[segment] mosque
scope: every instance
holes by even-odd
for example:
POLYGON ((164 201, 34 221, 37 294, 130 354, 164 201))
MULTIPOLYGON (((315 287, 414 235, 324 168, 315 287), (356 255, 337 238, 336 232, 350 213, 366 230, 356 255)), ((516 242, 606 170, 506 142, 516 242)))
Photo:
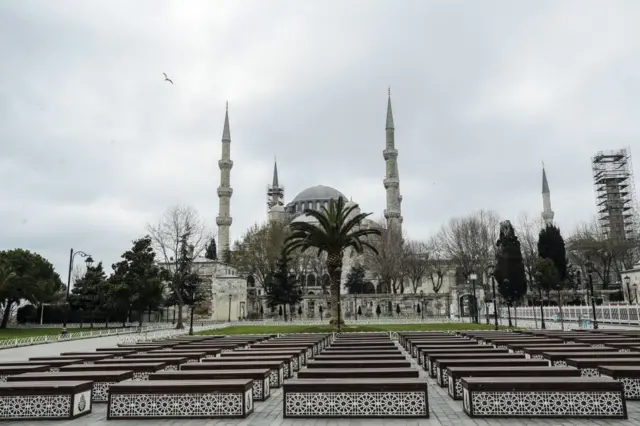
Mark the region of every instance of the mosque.
MULTIPOLYGON (((379 306, 382 315, 392 315, 399 310, 405 314, 418 312, 418 304, 423 315, 455 315, 463 312, 468 303, 465 299, 470 293, 469 283, 461 279, 453 264, 449 264, 437 283, 432 278, 425 277, 417 294, 399 294, 379 293, 375 276, 371 280, 377 291, 373 294, 347 295, 343 296, 343 312, 347 319, 360 312, 363 317, 375 317, 379 306)), ((212 296, 210 307, 211 319, 223 321, 227 320, 277 318, 281 313, 267 306, 264 290, 252 277, 243 276, 234 265, 218 260, 214 261, 198 258, 199 273, 210 283, 212 296)), ((279 180, 277 164, 274 164, 272 181, 267 190, 268 220, 291 222, 312 220, 302 212, 306 209, 318 210, 323 206, 327 206, 330 200, 341 198, 351 203, 343 193, 332 187, 317 185, 304 189, 289 202, 285 202, 285 191, 279 180)), ((384 214, 388 226, 402 227, 402 199, 398 169, 398 151, 395 146, 395 129, 391 101, 389 92, 385 125, 386 141, 382 154, 385 163, 386 173, 381 186, 386 190, 386 207, 384 214)), ((220 171, 220 185, 217 189, 219 200, 219 211, 216 221, 218 228, 218 259, 223 259, 230 249, 231 205, 233 190, 230 185, 230 176, 233 165, 231 158, 231 136, 227 106, 224 122, 222 140, 222 155, 218 163, 220 171)), ((302 312, 301 317, 320 319, 328 309, 328 296, 323 291, 323 285, 328 283, 328 274, 314 270, 300 276, 300 283, 303 289, 303 300, 295 312, 302 312)), ((543 221, 553 222, 547 178, 543 169, 543 221)), ((341 282, 343 283, 357 258, 347 251, 344 258, 341 282)), ((491 298, 490 294, 485 295, 483 289, 478 288, 476 294, 482 305, 491 298)), ((373 222, 369 221, 363 226, 372 226, 373 222)), ((345 293, 343 284, 340 290, 345 293)), ((358 208, 353 214, 360 213, 358 208)))

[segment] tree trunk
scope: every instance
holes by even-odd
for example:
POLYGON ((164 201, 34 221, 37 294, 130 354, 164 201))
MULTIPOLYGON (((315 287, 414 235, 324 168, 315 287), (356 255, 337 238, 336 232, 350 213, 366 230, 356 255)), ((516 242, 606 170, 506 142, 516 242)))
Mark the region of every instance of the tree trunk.
POLYGON ((148 309, 148 321, 150 324, 151 320, 151 309, 148 309))
POLYGON ((507 304, 508 314, 508 325, 509 327, 513 327, 511 315, 511 303, 509 303, 507 304))
POLYGON ((544 317, 543 300, 542 290, 540 288, 540 301, 541 307, 540 305, 541 319, 541 329, 546 329, 544 317))
POLYGON ((139 327, 142 327, 143 323, 143 320, 144 310, 139 310, 138 313, 138 319, 139 327))
POLYGON ((559 314, 561 325, 561 330, 565 331, 564 330, 564 321, 562 305, 562 296, 560 288, 558 291, 558 302, 559 314))
POLYGON ((176 329, 184 329, 183 319, 182 317, 183 309, 183 305, 181 302, 178 306, 178 316, 176 325, 176 329))
POLYGON ((287 308, 286 304, 283 304, 282 306, 284 318, 284 322, 287 322, 288 318, 287 320, 287 308))
POLYGON ((329 299, 331 304, 331 317, 330 324, 338 326, 338 324, 343 322, 340 313, 340 284, 342 261, 342 252, 338 253, 332 253, 327 256, 327 268, 330 278, 330 295, 329 299))
POLYGON ((2 321, 0 325, 0 329, 6 329, 7 327, 10 316, 11 308, 13 304, 13 301, 9 300, 6 304, 5 309, 3 313, 2 321))

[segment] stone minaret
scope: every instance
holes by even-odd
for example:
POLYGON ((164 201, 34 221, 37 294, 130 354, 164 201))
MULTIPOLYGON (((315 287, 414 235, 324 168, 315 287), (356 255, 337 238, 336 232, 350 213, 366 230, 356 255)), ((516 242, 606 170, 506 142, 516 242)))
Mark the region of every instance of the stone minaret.
POLYGON ((267 194, 267 201, 268 209, 270 209, 274 206, 283 204, 284 194, 284 188, 279 185, 277 163, 274 159, 274 169, 273 173, 272 184, 268 187, 267 194))
POLYGON ((403 219, 401 213, 401 205, 402 197, 400 194, 400 184, 397 161, 398 152, 395 148, 393 115, 390 97, 390 88, 389 91, 386 122, 386 147, 382 153, 386 163, 386 176, 383 182, 386 192, 386 208, 384 212, 388 227, 396 226, 401 229, 403 219))
POLYGON ((219 201, 219 212, 216 221, 218 228, 218 259, 225 261, 225 257, 230 248, 230 227, 232 223, 232 218, 230 215, 230 201, 233 191, 230 185, 230 171, 233 165, 233 162, 230 157, 230 133, 228 113, 228 103, 227 101, 222 139, 222 156, 218 163, 220 170, 220 185, 217 190, 219 201))
POLYGON ((542 178, 542 191, 543 205, 542 220, 545 225, 553 225, 554 213, 551 209, 550 191, 548 183, 545 169, 543 163, 542 178))

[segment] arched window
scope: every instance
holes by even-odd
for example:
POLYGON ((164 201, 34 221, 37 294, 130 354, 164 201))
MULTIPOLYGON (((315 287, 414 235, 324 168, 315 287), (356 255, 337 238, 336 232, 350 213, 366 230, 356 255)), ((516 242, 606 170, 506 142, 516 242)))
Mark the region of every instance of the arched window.
POLYGON ((247 286, 247 287, 251 288, 255 287, 255 278, 251 275, 249 275, 246 280, 247 286))
POLYGON ((316 278, 314 275, 310 274, 308 276, 307 274, 306 282, 307 286, 316 286, 316 278))
POLYGON ((298 285, 303 286, 305 286, 305 281, 306 283, 305 276, 302 274, 298 276, 298 285))

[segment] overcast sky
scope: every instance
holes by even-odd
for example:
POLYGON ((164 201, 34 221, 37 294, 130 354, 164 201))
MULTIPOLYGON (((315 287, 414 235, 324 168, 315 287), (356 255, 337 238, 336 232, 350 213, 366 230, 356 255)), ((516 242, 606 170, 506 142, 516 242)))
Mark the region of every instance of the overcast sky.
POLYGON ((172 204, 191 204, 214 226, 218 208, 219 161, 225 101, 229 101, 232 147, 232 241, 254 222, 266 219, 266 193, 276 155, 287 202, 306 187, 321 184, 335 187, 379 219, 385 206, 383 149, 387 90, 391 86, 406 233, 412 238, 428 238, 451 217, 486 208, 514 221, 522 211, 537 219, 541 210, 541 161, 546 164, 556 221, 567 232, 595 213, 590 157, 598 150, 632 147, 638 155, 638 119, 640 103, 640 1, 455 1, 451 0, 229 1, 2 0, 0 10, 0 249, 27 248, 50 258, 65 281, 69 247, 86 251, 109 266, 172 204), (163 71, 175 84, 163 82, 163 71))

